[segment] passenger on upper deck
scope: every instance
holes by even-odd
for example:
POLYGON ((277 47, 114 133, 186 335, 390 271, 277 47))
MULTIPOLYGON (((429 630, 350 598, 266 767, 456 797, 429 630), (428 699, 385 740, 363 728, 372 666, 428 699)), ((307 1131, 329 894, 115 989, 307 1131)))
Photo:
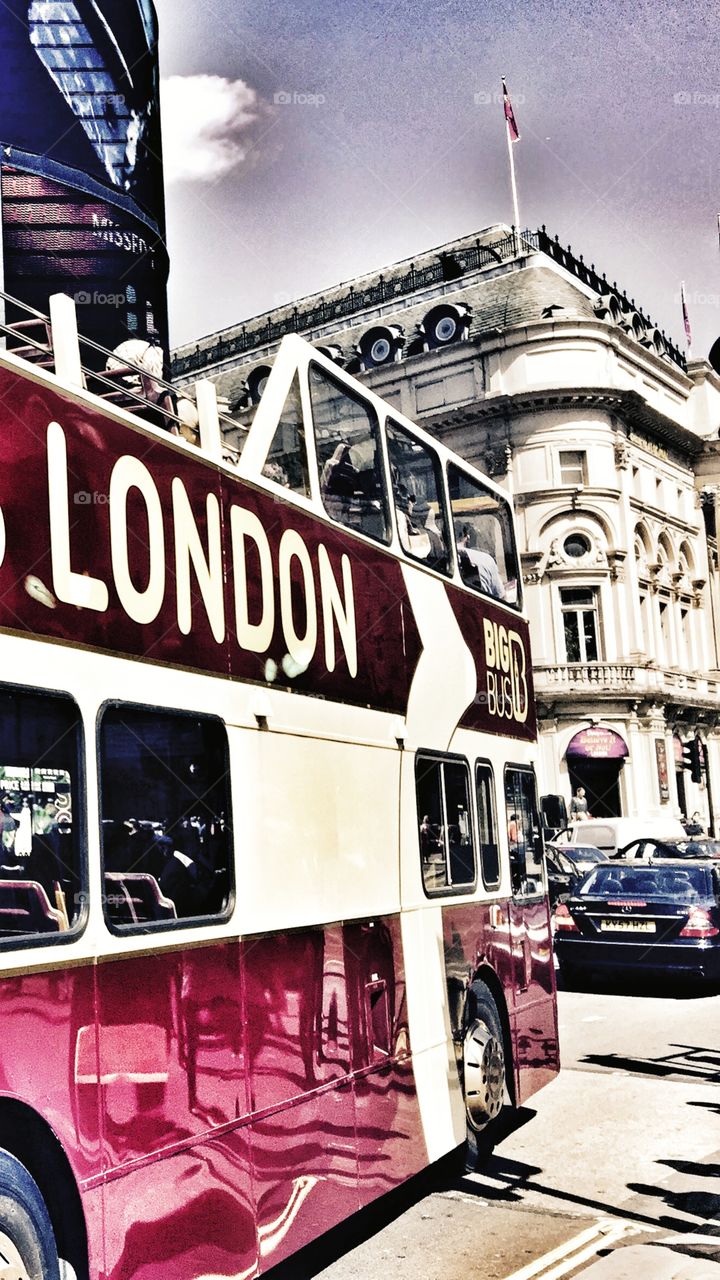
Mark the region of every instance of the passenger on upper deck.
POLYGON ((320 478, 322 496, 327 510, 334 519, 343 520, 350 502, 356 490, 358 482, 358 474, 351 458, 351 446, 344 440, 338 444, 323 466, 320 478))
POLYGON ((505 588, 495 559, 489 552, 480 550, 477 546, 477 534, 474 526, 468 523, 457 523, 456 528, 456 541, 461 575, 465 583, 496 599, 505 599, 505 588))
POLYGON ((106 361, 106 372, 114 376, 119 383, 127 387, 129 394, 138 394, 152 406, 157 406, 157 411, 142 405, 138 406, 143 417, 154 424, 169 430, 174 435, 180 434, 174 419, 176 408, 173 394, 162 382, 164 371, 164 354, 161 348, 139 338, 131 338, 118 345, 106 361))

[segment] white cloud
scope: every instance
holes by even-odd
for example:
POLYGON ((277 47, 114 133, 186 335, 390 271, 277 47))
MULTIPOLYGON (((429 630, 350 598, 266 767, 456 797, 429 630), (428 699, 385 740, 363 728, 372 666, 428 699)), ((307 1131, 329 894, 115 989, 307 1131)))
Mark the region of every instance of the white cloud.
POLYGON ((251 128, 264 111, 256 92, 242 80, 230 80, 215 75, 171 76, 161 83, 161 103, 165 176, 167 181, 208 182, 218 179, 242 163, 249 149, 251 128))

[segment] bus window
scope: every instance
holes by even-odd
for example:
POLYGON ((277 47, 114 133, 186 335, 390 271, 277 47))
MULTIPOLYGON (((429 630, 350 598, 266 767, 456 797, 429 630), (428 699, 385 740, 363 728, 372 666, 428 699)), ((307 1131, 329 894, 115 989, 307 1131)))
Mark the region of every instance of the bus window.
POLYGON ((404 551, 409 555, 442 572, 447 572, 450 565, 450 553, 447 538, 447 524, 442 493, 441 469, 437 456, 392 420, 386 419, 386 434, 399 538, 404 551))
POLYGON ((509 503, 466 474, 453 464, 447 467, 451 506, 460 571, 463 581, 475 590, 514 605, 520 604, 520 589, 518 563, 509 503))
POLYGON ((100 734, 100 765, 106 921, 113 927, 147 926, 227 914, 232 892, 232 835, 229 817, 227 740, 224 726, 216 718, 112 704, 103 713, 100 734))
POLYGON ((5 688, 0 690, 0 943, 23 937, 45 942, 71 929, 79 920, 83 898, 83 869, 81 859, 80 759, 81 723, 78 709, 69 698, 5 688))
POLYGON ((544 893, 543 866, 543 849, 534 773, 528 769, 507 767, 505 777, 507 828, 511 870, 512 889, 515 896, 535 896, 544 893))
POLYGON ((476 876, 470 801, 470 783, 467 763, 461 760, 418 757, 416 764, 416 788, 422 875, 426 893, 467 892, 474 888, 476 876))
POLYGON ((294 377, 263 468, 263 476, 292 491, 306 496, 310 495, 304 423, 297 372, 294 377))
POLYGON ((487 889, 496 889, 500 883, 500 859, 495 811, 493 777, 492 769, 489 764, 478 762, 476 766, 476 788, 478 827, 478 843, 482 880, 487 889))
POLYGON ((309 377, 321 493, 326 511, 334 520, 381 542, 388 543, 390 539, 388 507, 383 476, 383 465, 378 422, 372 406, 314 366, 310 366, 309 377))

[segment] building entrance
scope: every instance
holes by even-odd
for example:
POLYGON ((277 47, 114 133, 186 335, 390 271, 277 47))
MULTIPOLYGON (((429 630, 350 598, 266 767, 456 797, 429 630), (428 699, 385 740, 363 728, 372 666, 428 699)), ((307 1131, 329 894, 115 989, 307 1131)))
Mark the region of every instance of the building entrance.
POLYGON ((599 818, 621 816, 621 806, 619 777, 629 750, 621 735, 614 730, 598 725, 594 725, 576 733, 569 742, 566 751, 569 776, 573 795, 578 787, 584 787, 590 816, 599 818))
POLYGON ((597 818, 621 816, 619 776, 624 762, 616 760, 597 760, 572 758, 567 762, 572 793, 573 795, 578 787, 584 787, 590 815, 597 818))

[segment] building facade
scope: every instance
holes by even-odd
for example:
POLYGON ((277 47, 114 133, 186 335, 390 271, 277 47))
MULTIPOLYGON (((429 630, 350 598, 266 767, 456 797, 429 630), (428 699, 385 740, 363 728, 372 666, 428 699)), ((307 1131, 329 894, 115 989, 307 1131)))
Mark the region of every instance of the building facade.
POLYGON ((709 363, 686 358, 626 294, 543 230, 519 236, 505 226, 496 227, 203 340, 175 352, 174 373, 180 383, 211 376, 239 426, 227 441, 239 448, 281 336, 299 331, 402 411, 502 484, 513 496, 531 630, 540 737, 541 791, 569 796, 583 784, 593 815, 698 815, 705 828, 720 827, 720 592, 718 582, 716 518, 720 477, 720 379, 709 363))

